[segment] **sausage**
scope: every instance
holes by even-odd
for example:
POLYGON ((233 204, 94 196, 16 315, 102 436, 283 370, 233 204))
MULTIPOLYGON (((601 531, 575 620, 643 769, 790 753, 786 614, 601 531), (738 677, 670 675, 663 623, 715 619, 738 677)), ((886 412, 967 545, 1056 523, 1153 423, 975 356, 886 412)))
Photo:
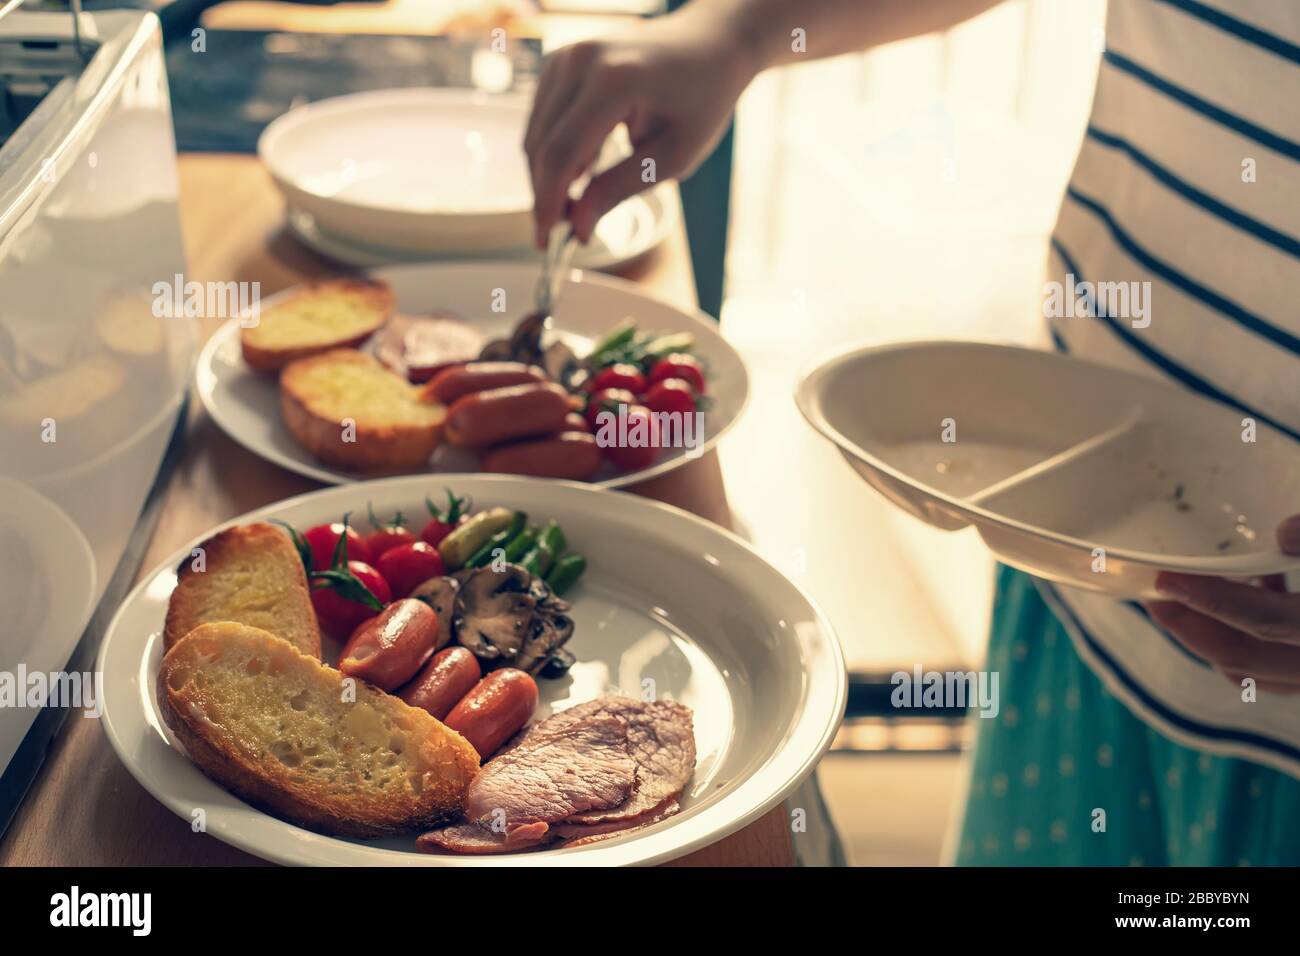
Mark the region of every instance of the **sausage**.
POLYGON ((445 725, 465 737, 480 755, 481 760, 487 760, 508 740, 525 725, 534 712, 539 698, 537 686, 532 677, 523 671, 513 668, 502 668, 489 674, 458 702, 444 720, 445 725))
POLYGON ((591 480, 600 469, 603 457, 595 437, 587 431, 570 430, 550 437, 508 443, 489 450, 482 455, 480 464, 483 471, 540 477, 591 480))
POLYGON ((432 377, 424 387, 423 396, 449 406, 461 397, 473 393, 505 387, 548 381, 543 369, 518 362, 470 362, 443 370, 432 377))
POLYGON ((564 431, 592 432, 591 426, 583 415, 573 410, 566 416, 565 420, 564 431))
POLYGON ((564 428, 565 418, 572 409, 568 393, 556 383, 530 383, 478 392, 460 397, 449 409, 446 420, 446 434, 452 444, 463 447, 478 448, 494 445, 514 439, 558 433, 564 428))
POLYGON ((360 624, 352 634, 344 648, 339 661, 339 670, 344 674, 362 679, 386 691, 391 691, 405 684, 421 667, 435 648, 439 634, 437 615, 425 602, 408 598, 394 601, 378 615, 360 624))
POLYGON ((446 717, 453 707, 479 683, 481 672, 477 657, 466 648, 454 645, 436 653, 420 673, 399 692, 398 696, 409 705, 421 708, 440 720, 446 717))

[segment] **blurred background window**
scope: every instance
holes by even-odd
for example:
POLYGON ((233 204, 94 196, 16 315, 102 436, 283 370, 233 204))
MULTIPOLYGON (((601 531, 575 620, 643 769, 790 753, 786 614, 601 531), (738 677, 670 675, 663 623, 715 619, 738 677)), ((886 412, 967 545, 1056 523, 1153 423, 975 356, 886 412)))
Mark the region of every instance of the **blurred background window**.
MULTIPOLYGON (((804 424, 789 397, 799 375, 818 355, 851 345, 931 338, 963 338, 1041 345, 1041 299, 1048 238, 1087 120, 1103 37, 1105 0, 1010 0, 957 28, 859 54, 767 73, 744 94, 737 115, 723 329, 751 365, 754 405, 722 447, 728 495, 744 534, 814 596, 836 625, 856 679, 858 705, 878 703, 893 671, 965 669, 982 666, 992 596, 993 562, 973 531, 943 533, 905 515, 867 488, 833 448, 804 424)), ((944 835, 959 807, 966 766, 960 721, 865 719, 849 722, 819 775, 854 864, 939 863, 944 835)))

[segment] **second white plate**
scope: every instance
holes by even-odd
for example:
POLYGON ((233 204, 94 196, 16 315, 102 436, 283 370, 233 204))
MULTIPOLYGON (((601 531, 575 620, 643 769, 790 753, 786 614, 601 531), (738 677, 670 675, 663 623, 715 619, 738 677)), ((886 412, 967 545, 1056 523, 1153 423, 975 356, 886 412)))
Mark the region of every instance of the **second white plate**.
MULTIPOLYGON (((695 449, 667 448, 652 466, 635 472, 617 473, 607 464, 594 483, 606 487, 623 487, 667 473, 710 449, 739 416, 748 398, 748 377, 742 358, 719 334, 716 322, 701 313, 688 313, 651 297, 634 284, 611 276, 573 271, 555 314, 556 331, 582 352, 626 316, 648 331, 692 332, 696 340, 695 354, 707 365, 710 406, 704 417, 703 439, 695 449)), ((292 438, 281 422, 277 382, 251 370, 241 357, 239 319, 232 319, 214 334, 200 354, 196 374, 198 393, 206 409, 221 429, 257 455, 307 477, 333 484, 354 482, 371 476, 333 469, 316 460, 292 438)), ((389 281, 396 294, 398 311, 418 316, 439 309, 455 312, 493 336, 505 335, 532 305, 538 267, 524 263, 488 261, 404 266, 374 271, 372 276, 389 281), (505 312, 492 311, 495 303, 503 304, 505 312)), ((464 472, 478 469, 473 455, 444 446, 433 454, 428 472, 464 472)), ((262 303, 263 310, 274 304, 275 296, 262 303)))

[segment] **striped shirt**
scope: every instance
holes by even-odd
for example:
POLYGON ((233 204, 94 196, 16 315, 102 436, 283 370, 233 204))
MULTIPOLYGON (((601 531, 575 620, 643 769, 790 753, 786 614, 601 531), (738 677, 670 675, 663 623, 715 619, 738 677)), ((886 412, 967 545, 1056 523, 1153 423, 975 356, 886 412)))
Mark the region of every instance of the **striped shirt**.
MULTIPOLYGON (((1057 348, 1078 357, 1161 376, 1237 409, 1300 440, 1300 0, 1109 0, 1106 42, 1089 126, 1051 240, 1050 279, 1059 282, 1149 282, 1148 326, 1116 314, 1050 319, 1048 329, 1057 348)), ((1130 708, 1176 740, 1204 749, 1256 759, 1300 777, 1300 700, 1266 695, 1247 708, 1213 671, 1157 627, 1138 606, 1063 587, 1048 586, 1063 603, 1062 616, 1084 658, 1130 708)))

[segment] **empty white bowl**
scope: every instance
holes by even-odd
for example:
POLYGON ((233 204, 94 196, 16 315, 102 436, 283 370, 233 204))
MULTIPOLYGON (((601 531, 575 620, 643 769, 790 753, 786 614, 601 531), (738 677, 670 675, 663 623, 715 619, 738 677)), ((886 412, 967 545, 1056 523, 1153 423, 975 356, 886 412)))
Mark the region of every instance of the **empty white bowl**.
POLYGON ((259 138, 258 153, 291 207, 307 212, 323 231, 358 242, 410 253, 474 253, 517 247, 530 242, 532 193, 522 141, 529 105, 523 97, 460 89, 415 88, 363 92, 324 100, 289 111, 270 124, 259 138))

